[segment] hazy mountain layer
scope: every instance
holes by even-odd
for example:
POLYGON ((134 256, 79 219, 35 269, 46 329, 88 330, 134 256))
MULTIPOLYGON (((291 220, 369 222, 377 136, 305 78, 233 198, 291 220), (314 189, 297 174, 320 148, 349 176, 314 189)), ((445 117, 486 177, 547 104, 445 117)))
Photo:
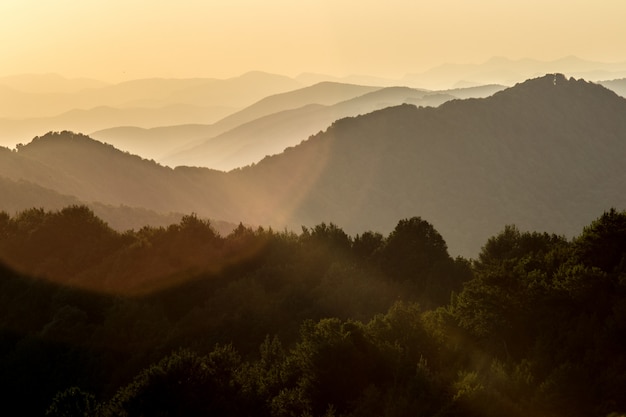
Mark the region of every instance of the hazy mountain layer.
POLYGON ((78 129, 89 132, 115 126, 134 125, 148 127, 187 123, 211 123, 231 112, 249 105, 269 95, 292 90, 301 87, 300 83, 288 77, 258 72, 251 72, 238 77, 223 80, 207 78, 187 79, 143 79, 108 85, 89 80, 69 80, 56 76, 21 76, 0 78, 0 145, 13 146, 17 143, 29 141, 33 137, 52 130, 78 129))
POLYGON ((306 138, 325 129, 336 120, 346 117, 369 113, 376 110, 405 103, 427 106, 436 106, 455 97, 445 94, 429 93, 419 90, 402 87, 390 87, 378 90, 329 106, 318 104, 311 104, 295 109, 278 112, 241 125, 229 131, 207 140, 201 144, 163 158, 159 161, 171 166, 187 165, 208 167, 221 170, 229 170, 255 163, 266 156, 280 153, 286 148, 297 144, 306 138))
MULTIPOLYGON (((150 158, 161 161, 166 161, 164 158, 195 147, 223 133, 258 119, 287 110, 291 110, 312 104, 325 105, 332 105, 381 88, 375 87, 327 82, 323 82, 315 85, 268 96, 210 125, 192 124, 194 125, 165 126, 148 129, 139 129, 135 127, 123 127, 111 128, 95 132, 91 136, 122 149, 150 158)), ((174 165, 196 165, 214 167, 209 165, 210 159, 200 164, 195 159, 176 159, 165 162, 174 165)), ((306 128, 296 140, 292 138, 290 145, 296 144, 301 140, 308 137, 311 133, 316 133, 319 129, 309 132, 306 128)), ((213 160, 223 159, 229 155, 213 155, 213 160)), ((320 128, 326 127, 337 118, 325 122, 320 128)), ((273 152, 260 153, 260 158, 273 152)), ((281 146, 277 151, 282 151, 285 146, 281 146)), ((235 142, 234 147, 241 147, 235 142)), ((257 162, 254 158, 251 162, 257 162)))
POLYGON ((605 88, 581 81, 567 80, 561 76, 546 76, 516 86, 486 99, 449 102, 435 109, 419 109, 409 106, 387 109, 358 118, 339 121, 325 133, 290 151, 257 164, 248 175, 255 187, 262 187, 280 172, 298 173, 302 176, 301 187, 308 187, 296 207, 292 208, 290 223, 310 224, 324 217, 354 232, 367 225, 376 229, 390 230, 394 219, 418 214, 432 221, 445 237, 453 253, 475 254, 480 244, 476 237, 492 234, 508 222, 525 228, 571 234, 608 207, 626 208, 626 170, 623 161, 626 150, 626 101, 605 88))
POLYGON ((574 234, 609 207, 626 208, 626 196, 623 191, 626 180, 626 100, 601 86, 552 74, 520 84, 483 99, 453 100, 433 109, 404 105, 337 121, 328 130, 276 156, 266 158, 254 166, 226 173, 198 168, 166 168, 81 136, 67 133, 42 137, 14 152, 0 152, 0 176, 22 179, 82 200, 142 207, 161 212, 195 212, 202 216, 279 228, 309 226, 325 221, 340 224, 350 233, 362 233, 366 228, 388 233, 400 217, 423 216, 443 234, 452 254, 475 256, 483 242, 506 224, 516 223, 520 228, 574 234))
POLYGON ((457 87, 463 87, 493 83, 512 85, 525 79, 539 76, 546 73, 560 72, 595 81, 617 78, 626 77, 626 62, 616 63, 605 63, 588 61, 572 56, 550 61, 542 61, 528 58, 516 60, 500 57, 494 57, 480 64, 457 64, 447 63, 430 69, 422 73, 416 74, 409 74, 402 80, 408 85, 419 85, 434 89, 457 87))
POLYGON ((220 106, 204 107, 182 104, 151 108, 118 108, 101 106, 87 110, 74 110, 52 117, 20 119, 0 119, 0 129, 2 140, 6 144, 28 142, 34 137, 49 131, 59 131, 68 130, 80 132, 87 132, 121 125, 148 128, 158 125, 177 125, 189 123, 212 123, 237 110, 236 108, 232 108, 220 106))
POLYGON ((501 90, 504 86, 492 85, 436 92, 402 87, 381 88, 324 82, 316 85, 268 97, 209 126, 194 125, 176 126, 148 129, 126 127, 109 129, 93 133, 93 137, 125 150, 151 158, 171 166, 185 165, 209 167, 214 169, 227 170, 257 162, 265 156, 282 152, 286 147, 293 146, 312 135, 327 128, 331 123, 340 118, 362 114, 386 107, 407 103, 424 106, 436 106, 452 98, 484 97, 501 90))
POLYGON ((622 97, 626 97, 626 78, 620 78, 622 79, 617 79, 613 80, 605 81, 600 82, 599 84, 603 85, 603 86, 612 90, 622 97))

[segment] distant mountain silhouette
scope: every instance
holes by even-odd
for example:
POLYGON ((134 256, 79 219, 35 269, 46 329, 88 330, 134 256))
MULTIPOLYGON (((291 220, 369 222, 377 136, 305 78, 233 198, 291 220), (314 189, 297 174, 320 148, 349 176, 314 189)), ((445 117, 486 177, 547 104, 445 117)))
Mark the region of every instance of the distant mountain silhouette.
POLYGON ((417 85, 433 89, 440 89, 477 84, 482 85, 492 83, 511 85, 529 78, 536 77, 546 73, 564 73, 594 81, 626 76, 626 62, 618 63, 603 63, 584 60, 574 56, 570 56, 551 61, 542 61, 528 58, 516 60, 500 57, 494 57, 480 64, 455 64, 449 63, 438 66, 418 74, 407 74, 403 80, 407 85, 417 85))
POLYGON ((267 155, 275 154, 326 128, 334 121, 340 118, 362 114, 386 107, 406 103, 424 106, 436 106, 450 99, 488 96, 505 87, 497 85, 491 85, 438 92, 402 87, 390 87, 386 88, 324 82, 315 85, 268 97, 211 125, 185 125, 146 129, 128 127, 116 128, 95 132, 91 136, 122 149, 150 158, 171 166, 185 165, 202 166, 223 170, 228 170, 255 162, 267 155))
POLYGON ((201 144, 163 158, 159 161, 171 166, 187 165, 208 167, 226 171, 254 163, 266 156, 282 152, 285 148, 296 145, 304 139, 325 129, 337 119, 364 114, 387 107, 407 103, 424 106, 436 106, 455 97, 447 94, 431 93, 425 91, 403 87, 387 87, 329 106, 318 104, 310 104, 299 108, 277 112, 251 121, 205 141, 201 144))
POLYGON ((518 84, 484 99, 451 100, 436 108, 403 105, 336 121, 331 127, 283 153, 263 159, 255 165, 227 173, 199 168, 168 168, 122 152, 84 136, 69 133, 45 135, 14 152, 0 152, 0 176, 27 181, 83 201, 97 201, 105 204, 141 207, 160 212, 194 212, 209 218, 299 230, 300 225, 312 226, 323 221, 339 224, 350 234, 371 230, 389 232, 401 217, 419 216, 430 221, 446 240, 452 254, 475 256, 485 240, 512 222, 522 229, 541 230, 572 235, 609 207, 626 208, 626 163, 626 100, 599 85, 552 74, 518 84))
POLYGON ((599 84, 604 85, 603 86, 612 90, 622 97, 626 97, 626 78, 622 78, 620 79, 611 80, 603 81, 599 82, 599 84))
POLYGON ((289 77, 258 72, 252 72, 228 79, 197 78, 193 79, 140 79, 109 85, 88 80, 69 80, 56 76, 19 76, 0 78, 0 145, 12 146, 16 143, 23 143, 48 131, 80 128, 85 133, 116 126, 134 125, 148 127, 162 126, 171 123, 211 123, 226 115, 249 105, 269 95, 301 88, 302 84, 289 77), (102 115, 102 110, 110 107, 107 115, 102 115), (190 110, 185 114, 177 110, 182 108, 190 110))
POLYGON ((600 86, 554 74, 522 83, 488 98, 448 102, 437 108, 417 109, 411 106, 391 108, 357 118, 337 121, 328 131, 285 153, 262 161, 250 170, 251 188, 261 187, 279 172, 303 175, 300 184, 310 184, 295 208, 291 209, 290 222, 308 224, 324 219, 344 225, 351 233, 368 226, 378 230, 391 230, 394 219, 415 215, 429 219, 442 233, 454 253, 475 254, 485 238, 497 232, 504 224, 514 223, 523 228, 571 234, 608 207, 626 208, 626 195, 622 192, 626 181, 626 100, 600 86))
POLYGON ((401 83, 400 79, 389 78, 367 75, 360 75, 356 74, 344 76, 336 76, 318 73, 305 72, 295 77, 296 80, 307 85, 311 85, 323 82, 330 82, 354 84, 367 85, 374 85, 384 87, 391 87, 400 85, 401 83))
MULTIPOLYGON (((133 229, 138 230, 145 226, 164 227, 179 222, 184 214, 178 213, 169 213, 165 214, 139 207, 119 206, 108 205, 100 203, 86 203, 72 196, 64 195, 50 189, 22 180, 16 181, 0 177, 0 210, 12 215, 31 208, 44 208, 48 210, 57 210, 74 205, 87 205, 112 228, 122 232, 133 229)), ((225 236, 237 226, 236 224, 217 221, 212 221, 213 226, 225 236)))
MULTIPOLYGON (((165 126, 148 129, 138 129, 134 127, 125 127, 111 128, 92 133, 91 136, 122 149, 157 160, 166 161, 165 157, 199 145, 221 134, 237 127, 272 114, 295 109, 311 104, 331 105, 381 88, 379 87, 324 82, 315 85, 281 93, 270 95, 210 125, 201 125, 197 124, 174 126, 165 126)), ((310 134, 307 129, 298 140, 305 138, 310 134)), ((182 164, 193 165, 193 160, 187 160, 182 164)), ((324 128, 328 126, 334 119, 329 122, 325 122, 324 128)), ((218 155, 217 160, 225 157, 218 155)), ((290 142, 291 146, 298 142, 290 142)), ((265 156, 267 152, 260 155, 265 156)), ((197 165, 206 165, 201 163, 197 165)))
POLYGON ((13 214, 34 207, 45 207, 50 210, 58 210, 71 205, 80 204, 79 200, 74 197, 61 194, 57 192, 43 187, 39 185, 22 180, 16 181, 8 178, 0 177, 0 194, 1 198, 0 205, 0 210, 13 214))
MULTIPOLYGON (((54 117, 18 119, 0 119, 0 129, 2 140, 6 143, 23 143, 44 132, 68 130, 80 132, 89 132, 121 125, 149 128, 158 125, 178 125, 188 123, 212 123, 235 111, 237 109, 220 106, 204 107, 182 104, 161 107, 129 108, 118 108, 102 106, 86 110, 72 110, 54 117)), ((154 149, 154 147, 145 149, 154 149)))

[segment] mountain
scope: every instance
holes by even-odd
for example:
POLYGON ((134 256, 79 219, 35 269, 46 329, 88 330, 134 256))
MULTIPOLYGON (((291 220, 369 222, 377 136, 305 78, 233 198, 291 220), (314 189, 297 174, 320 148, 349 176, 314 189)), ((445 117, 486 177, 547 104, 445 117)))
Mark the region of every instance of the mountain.
POLYGON ((68 130, 80 132, 90 132, 96 130, 108 128, 115 125, 134 126, 149 128, 156 124, 177 125, 188 123, 212 123, 237 110, 233 108, 217 106, 209 107, 204 107, 182 104, 151 108, 119 108, 102 106, 86 110, 77 109, 52 117, 17 119, 0 119, 0 129, 2 140, 6 143, 19 143, 39 135, 43 132, 68 130))
POLYGON ((0 177, 0 194, 2 197, 0 203, 0 211, 4 211, 11 214, 34 207, 45 207, 50 210, 58 210, 71 205, 75 205, 81 203, 75 197, 64 195, 36 184, 23 180, 16 180, 0 177))
POLYGON ((299 108, 277 112, 251 121, 205 141, 188 149, 160 159, 164 163, 171 166, 187 165, 208 167, 226 171, 254 163, 269 155, 280 153, 286 148, 297 144, 308 137, 325 129, 337 119, 364 114, 387 107, 407 103, 425 106, 436 106, 455 97, 450 95, 434 93, 403 87, 389 87, 376 90, 330 106, 318 104, 310 104, 299 108))
POLYGON ((295 77, 296 80, 306 85, 311 85, 323 82, 330 82, 354 84, 367 85, 374 85, 384 87, 392 87, 401 84, 400 79, 387 78, 368 75, 359 75, 355 74, 341 77, 325 74, 305 72, 295 77))
POLYGON ((450 99, 487 96, 504 88, 498 84, 467 88, 460 88, 439 92, 403 87, 376 87, 324 82, 315 85, 267 97, 211 125, 187 125, 142 129, 131 127, 112 128, 92 133, 92 137, 133 153, 141 155, 171 166, 185 165, 202 166, 223 170, 228 170, 256 162, 265 156, 281 152, 285 148, 294 145, 325 128, 337 119, 366 113, 386 107, 407 103, 424 106, 436 106, 450 99))
POLYGON ((626 78, 622 78, 620 79, 611 80, 603 81, 599 82, 599 84, 604 85, 603 86, 612 90, 622 97, 626 97, 626 78))
POLYGON ((626 163, 626 100, 600 85, 553 74, 523 82, 483 99, 451 100, 436 108, 402 105, 336 121, 332 126, 300 144, 251 166, 226 173, 197 167, 171 169, 122 152, 84 136, 67 133, 46 135, 15 151, 0 152, 0 176, 28 181, 87 202, 143 207, 159 212, 195 212, 199 215, 228 221, 298 230, 301 225, 312 226, 321 222, 336 222, 352 235, 367 230, 390 232, 400 218, 420 216, 432 223, 445 239, 452 255, 476 256, 481 245, 508 224, 516 224, 520 229, 543 230, 571 236, 608 208, 626 209, 626 163))
MULTIPOLYGON (((0 202, 0 211, 12 214, 33 208, 44 208, 48 210, 60 210, 68 206, 85 205, 89 206, 97 216, 104 220, 110 227, 121 232, 134 229, 138 230, 145 226, 162 227, 178 223, 183 215, 179 213, 158 213, 152 210, 139 207, 115 206, 98 203, 87 204, 72 196, 62 195, 57 192, 23 180, 16 181, 0 177, 0 194, 3 198, 0 202)), ((225 236, 237 226, 231 223, 212 221, 212 225, 225 236)))
POLYGON ((301 88, 302 84, 295 80, 285 76, 256 71, 252 71, 240 76, 179 90, 167 98, 179 102, 200 105, 217 105, 241 108, 270 95, 301 88))
MULTIPOLYGON (((197 124, 174 126, 165 126, 148 129, 138 129, 134 127, 125 127, 111 128, 94 132, 91 136, 120 148, 152 159, 165 161, 164 157, 192 148, 212 138, 239 126, 263 117, 283 111, 296 109, 311 104, 331 105, 381 88, 375 87, 327 82, 323 82, 315 85, 281 93, 273 94, 263 98, 248 106, 210 125, 201 125, 197 124)), ((308 137, 307 133, 301 136, 298 140, 308 137)), ((322 127, 327 127, 335 118, 322 127)), ((188 161, 184 164, 193 164, 193 161, 188 161)), ((265 156, 267 152, 260 155, 265 156)))
MULTIPOLYGON (((452 253, 475 255, 482 241, 502 228, 504 224, 513 223, 524 229, 544 230, 571 235, 610 206, 626 208, 626 167, 623 161, 626 154, 626 101, 603 87, 580 80, 567 79, 561 75, 549 75, 528 81, 484 99, 454 100, 436 108, 419 109, 409 106, 390 108, 357 118, 340 120, 324 133, 295 148, 265 160, 239 174, 247 177, 252 190, 279 181, 280 173, 289 172, 292 189, 282 187, 269 193, 275 198, 283 192, 297 196, 285 215, 287 223, 308 225, 322 220, 337 222, 353 233, 368 227, 378 230, 391 230, 394 219, 419 215, 433 222, 449 244, 452 253)), ((278 210, 287 203, 282 203, 267 211, 278 210)))
POLYGON ((171 95, 178 91, 206 84, 219 84, 217 80, 209 79, 143 79, 129 81, 100 87, 88 88, 71 92, 43 92, 31 89, 21 90, 16 89, 15 85, 11 87, 0 86, 3 93, 0 97, 0 117, 7 119, 21 119, 53 117, 63 113, 78 109, 85 110, 105 106, 118 108, 137 107, 157 107, 170 104, 182 104, 168 99, 171 95))
POLYGON ((504 85, 498 84, 487 84, 483 85, 464 87, 459 87, 451 89, 445 90, 441 90, 440 93, 450 95, 460 99, 475 98, 484 98, 493 95, 493 94, 506 88, 504 85))
POLYGON ((226 118, 221 122, 225 125, 234 127, 261 117, 281 111, 293 109, 312 104, 330 105, 356 97, 374 91, 379 90, 381 87, 359 85, 329 82, 322 82, 317 84, 280 94, 276 94, 262 99, 248 107, 226 118))
POLYGON ((158 161, 167 156, 191 146, 190 143, 200 143, 208 137, 224 132, 217 124, 189 124, 144 128, 132 126, 113 127, 93 132, 89 136, 100 141, 107 143, 128 152, 158 161))
POLYGON ((114 205, 125 205, 152 208, 161 212, 176 211, 171 204, 159 204, 165 194, 170 198, 184 205, 185 193, 176 192, 177 184, 172 184, 173 171, 135 156, 124 153, 112 147, 90 139, 85 136, 64 132, 48 134, 34 139, 29 144, 19 147, 17 152, 0 152, 0 161, 2 165, 2 176, 15 180, 25 180, 66 195, 73 196, 84 202, 98 202, 114 205))
POLYGON ((86 132, 91 132, 109 127, 131 125, 149 127, 161 126, 170 123, 180 124, 189 123, 211 123, 233 112, 249 105, 269 95, 289 91, 303 86, 292 78, 267 73, 253 72, 225 80, 207 78, 185 79, 145 79, 128 81, 116 84, 106 85, 77 80, 58 81, 59 87, 55 87, 54 78, 50 88, 46 90, 44 81, 51 77, 12 77, 3 83, 0 78, 0 145, 9 146, 25 142, 48 131, 73 129, 77 127, 86 132), (29 87, 26 81, 31 79, 38 81, 29 87))
POLYGON ((480 64, 444 64, 417 74, 407 74, 403 80, 407 85, 417 85, 433 89, 442 89, 471 84, 489 84, 493 83, 511 85, 529 78, 548 73, 564 73, 594 81, 612 78, 626 77, 626 62, 618 63, 605 63, 589 61, 572 56, 550 61, 542 61, 531 59, 512 60, 504 57, 494 57, 480 64))

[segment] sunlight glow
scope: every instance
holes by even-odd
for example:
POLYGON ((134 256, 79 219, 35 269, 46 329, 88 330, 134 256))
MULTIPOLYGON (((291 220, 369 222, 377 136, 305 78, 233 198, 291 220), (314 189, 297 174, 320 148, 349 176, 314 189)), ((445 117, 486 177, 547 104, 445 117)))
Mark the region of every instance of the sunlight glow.
POLYGON ((626 57, 622 42, 626 37, 626 27, 621 21, 626 12, 626 3, 622 1, 604 1, 594 7, 585 2, 492 1, 464 2, 459 1, 419 2, 396 0, 383 3, 367 1, 279 1, 261 2, 247 0, 202 2, 193 0, 150 2, 146 0, 118 1, 53 2, 5 0, 0 5, 0 55, 3 59, 0 75, 55 72, 70 77, 90 77, 114 82, 143 77, 189 77, 196 76, 229 77, 251 70, 261 70, 294 76, 302 72, 322 72, 338 75, 357 73, 397 77, 448 62, 481 62, 493 56, 516 58, 529 57, 548 60, 570 55, 601 61, 625 61, 626 57))

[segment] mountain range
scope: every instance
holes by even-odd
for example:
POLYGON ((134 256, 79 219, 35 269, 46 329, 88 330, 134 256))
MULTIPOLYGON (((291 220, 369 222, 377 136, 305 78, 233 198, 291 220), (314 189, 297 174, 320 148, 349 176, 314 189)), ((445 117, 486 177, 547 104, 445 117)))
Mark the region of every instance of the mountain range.
MULTIPOLYGON (((549 61, 495 57, 479 64, 445 64, 430 70, 394 79, 362 75, 336 76, 306 73, 291 77, 257 71, 226 79, 206 78, 173 79, 163 78, 141 79, 114 83, 82 78, 65 78, 55 74, 26 74, 0 77, 0 145, 13 147, 18 143, 25 143, 46 132, 67 130, 89 134, 106 130, 102 135, 103 139, 122 149, 158 160, 166 155, 171 156, 178 150, 188 149, 243 124, 238 118, 245 115, 245 123, 269 114, 257 114, 252 120, 250 111, 258 104, 271 110, 270 103, 263 100, 283 92, 300 92, 303 98, 311 95, 307 88, 318 83, 367 86, 371 89, 401 86, 453 95, 458 98, 468 98, 445 90, 479 86, 496 83, 504 87, 546 73, 561 72, 599 82, 624 96, 623 80, 626 76, 626 63, 601 63, 570 57, 549 61), (154 137, 159 138, 175 131, 183 132, 173 148, 167 141, 151 142, 154 137), (148 141, 159 151, 148 156, 142 143, 148 141), (219 122, 220 130, 209 127, 219 122), (154 131, 145 129, 162 128, 154 131)), ((328 97, 321 96, 273 111, 293 110, 311 104, 332 105, 357 96, 337 98, 329 88, 328 97)))
POLYGON ((286 147, 294 146, 304 139, 324 129, 337 119, 366 113, 386 107, 407 103, 425 106, 436 106, 450 99, 488 96, 505 87, 498 84, 436 92, 405 87, 377 87, 327 82, 322 82, 315 85, 267 97, 210 125, 186 125, 141 129, 130 127, 111 128, 91 133, 92 137, 133 153, 139 154, 171 166, 186 165, 207 167, 223 170, 228 170, 254 163, 266 156, 282 152, 286 147))
POLYGON ((405 104, 335 121, 328 129, 279 154, 268 157, 248 167, 225 172, 202 168, 180 167, 173 169, 118 150, 88 137, 68 132, 47 134, 15 150, 0 150, 0 176, 19 184, 27 183, 84 202, 148 209, 160 213, 178 212, 190 213, 231 222, 295 229, 331 221, 353 234, 369 230, 389 232, 400 218, 419 216, 429 221, 442 233, 453 255, 475 256, 485 240, 512 222, 522 229, 542 230, 571 236, 609 207, 625 208, 626 156, 626 99, 599 85, 553 73, 521 83, 485 98, 447 101, 438 107, 421 107, 405 104))
POLYGON ((407 74, 402 80, 406 85, 416 85, 428 86, 432 89, 440 89, 472 86, 493 83, 501 84, 510 86, 529 78, 533 78, 548 73, 565 73, 575 77, 595 81, 622 78, 626 77, 626 62, 604 63, 586 60, 573 56, 568 56, 557 60, 547 61, 526 58, 520 59, 510 59, 503 57, 493 57, 486 61, 478 64, 458 64, 448 63, 437 66, 420 73, 407 74))
POLYGON ((48 131, 68 129, 89 132, 110 127, 128 125, 146 128, 171 124, 175 125, 189 123, 212 123, 269 95, 287 91, 302 87, 301 83, 289 77, 259 72, 252 72, 228 79, 199 78, 193 79, 142 79, 113 84, 100 83, 94 80, 68 79, 52 75, 26 75, 0 78, 0 145, 10 146, 27 141, 48 131))

